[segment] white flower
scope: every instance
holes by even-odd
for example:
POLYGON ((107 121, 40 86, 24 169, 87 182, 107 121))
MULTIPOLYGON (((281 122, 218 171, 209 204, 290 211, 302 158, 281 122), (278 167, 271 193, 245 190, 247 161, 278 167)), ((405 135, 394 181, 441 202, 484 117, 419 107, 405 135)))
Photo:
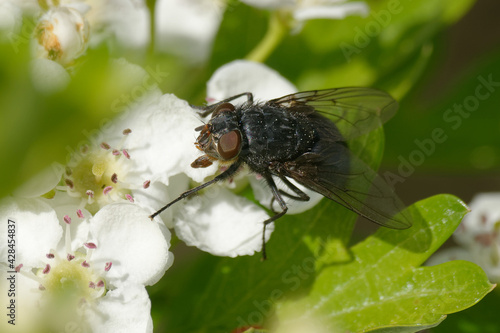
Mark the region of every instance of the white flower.
MULTIPOLYGON (((221 67, 216 71, 208 82, 207 89, 208 100, 212 102, 219 101, 232 96, 245 92, 252 92, 255 102, 262 102, 298 91, 291 83, 274 70, 260 63, 241 60, 236 60, 221 67)), ((308 189, 297 183, 293 179, 288 179, 309 196, 310 200, 305 202, 301 201, 296 201, 287 197, 283 197, 289 209, 287 213, 292 214, 300 213, 313 207, 322 199, 322 195, 308 189)), ((255 197, 264 206, 269 207, 273 195, 265 182, 258 175, 250 174, 250 183, 253 189, 255 197)), ((279 188, 285 191, 291 192, 279 178, 274 177, 276 183, 279 188)), ((273 205, 273 209, 279 212, 281 208, 275 200, 273 205)), ((244 98, 237 100, 241 103, 246 101, 244 98)))
POLYGON ((299 22, 314 19, 342 19, 351 15, 367 16, 369 12, 368 6, 363 1, 355 2, 348 2, 345 0, 284 0, 240 0, 243 2, 256 7, 268 9, 278 9, 291 12, 294 19, 299 22))
MULTIPOLYGON (((148 9, 144 0, 85 0, 85 3, 91 7, 86 16, 89 22, 91 30, 91 35, 90 46, 93 47, 101 43, 106 42, 112 43, 116 41, 120 47, 135 49, 143 49, 148 46, 150 39, 150 17, 148 9)), ((66 2, 76 2, 73 0, 67 0, 66 2)))
MULTIPOLYGON (((7 0, 0 0, 0 32, 7 32, 16 33, 20 30, 22 23, 22 9, 16 5, 13 1, 7 0)), ((0 38, 2 36, 0 33, 0 38)))
POLYGON ((47 94, 55 93, 61 91, 67 87, 71 79, 69 74, 63 66, 57 62, 44 58, 32 59, 30 64, 31 70, 31 80, 35 89, 39 92, 47 94))
POLYGON ((35 57, 49 59, 57 62, 64 66, 70 65, 73 61, 86 51, 89 35, 89 25, 82 13, 75 9, 61 6, 52 8, 42 15, 36 26, 32 43, 32 49, 35 57))
POLYGON ((194 62, 199 62, 205 60, 209 56, 212 44, 219 27, 225 7, 225 1, 217 0, 157 0, 155 10, 155 30, 156 36, 155 45, 158 51, 172 54, 194 62))
POLYGON ((483 193, 475 196, 469 205, 471 212, 465 216, 462 222, 454 233, 454 238, 461 247, 450 248, 439 252, 429 260, 429 264, 433 265, 451 260, 455 260, 459 259, 471 261, 482 267, 492 282, 496 283, 500 282, 500 193, 483 193))
MULTIPOLYGON (((77 149, 72 151, 68 159, 68 163, 62 168, 63 172, 61 184, 57 186, 55 200, 59 200, 62 191, 74 198, 73 202, 89 210, 93 214, 106 205, 115 202, 135 202, 151 213, 163 206, 164 202, 170 199, 168 192, 163 184, 152 181, 152 172, 147 172, 148 162, 141 155, 142 149, 150 144, 147 135, 151 129, 147 127, 136 126, 134 117, 127 118, 127 112, 123 112, 117 119, 108 122, 100 129, 89 133, 85 131, 88 141, 80 144, 77 149)), ((129 91, 129 94, 123 94, 110 106, 116 111, 135 108, 140 115, 142 108, 146 108, 151 104, 156 105, 160 97, 161 93, 153 77, 155 73, 146 71, 138 66, 130 64, 121 58, 111 64, 109 78, 120 91, 129 91)), ((26 197, 34 197, 47 190, 52 182, 47 178, 43 187, 41 182, 32 181, 39 189, 24 185, 24 190, 18 190, 16 194, 26 197)), ((165 222, 169 223, 171 219, 165 214, 165 222)))
POLYGON ((1 263, 0 268, 2 274, 14 274, 25 289, 19 291, 18 303, 30 314, 30 320, 18 320, 19 325, 35 325, 38 330, 63 331, 70 326, 78 327, 82 332, 129 331, 152 331, 149 298, 144 286, 156 283, 173 262, 173 255, 168 252, 170 235, 162 225, 149 220, 147 212, 134 204, 114 204, 104 207, 93 217, 86 211, 73 206, 59 207, 55 210, 41 199, 21 199, 5 198, 0 205, 0 238, 8 240, 8 230, 14 230, 16 256, 13 262, 8 261, 7 253, 10 249, 5 241, 0 244, 1 263), (8 229, 8 223, 16 226, 8 229), (15 271, 19 273, 6 273, 15 271))
MULTIPOLYGON (((175 228, 177 236, 191 246, 195 246, 204 251, 220 256, 234 257, 244 255, 252 255, 257 251, 261 251, 262 243, 263 222, 270 217, 264 211, 244 198, 238 196, 221 186, 213 185, 210 192, 192 199, 182 207, 175 221, 175 228)), ((269 239, 275 225, 271 224, 266 227, 266 243, 269 239)))

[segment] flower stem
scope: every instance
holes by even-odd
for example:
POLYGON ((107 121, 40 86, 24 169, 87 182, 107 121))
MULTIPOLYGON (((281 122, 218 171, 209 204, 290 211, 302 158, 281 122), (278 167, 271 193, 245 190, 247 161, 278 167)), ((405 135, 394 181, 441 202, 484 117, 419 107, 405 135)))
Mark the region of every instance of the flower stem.
POLYGON ((284 37, 288 31, 288 25, 284 22, 283 18, 277 10, 271 14, 268 29, 262 40, 260 42, 244 59, 259 62, 264 62, 274 50, 284 37))

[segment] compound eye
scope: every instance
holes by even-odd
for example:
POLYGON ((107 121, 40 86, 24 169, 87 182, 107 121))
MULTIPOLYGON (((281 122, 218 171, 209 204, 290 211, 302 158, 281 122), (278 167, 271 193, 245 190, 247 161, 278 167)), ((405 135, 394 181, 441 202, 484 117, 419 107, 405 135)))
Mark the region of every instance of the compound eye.
POLYGON ((227 103, 223 103, 217 106, 212 115, 212 117, 213 117, 223 112, 233 112, 235 109, 234 105, 230 103, 226 102, 227 103))
POLYGON ((233 130, 221 136, 218 142, 217 149, 218 154, 225 160, 229 160, 237 156, 241 149, 241 133, 237 130, 233 130))

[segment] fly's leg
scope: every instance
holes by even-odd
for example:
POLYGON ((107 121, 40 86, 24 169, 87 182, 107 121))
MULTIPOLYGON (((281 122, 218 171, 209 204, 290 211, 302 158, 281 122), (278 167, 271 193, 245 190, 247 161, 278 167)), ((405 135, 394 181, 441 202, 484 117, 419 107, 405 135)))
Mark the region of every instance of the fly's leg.
POLYGON ((272 191, 274 197, 278 202, 282 210, 281 212, 277 213, 273 216, 263 222, 262 245, 262 261, 267 259, 265 244, 265 236, 266 226, 270 223, 278 219, 283 216, 287 212, 288 208, 280 193, 280 191, 277 187, 271 175, 263 175, 272 191))
POLYGON ((229 102, 238 98, 242 96, 246 96, 247 98, 247 104, 250 104, 249 105, 253 103, 253 94, 249 92, 245 92, 231 97, 214 104, 207 106, 192 106, 192 107, 200 110, 198 114, 202 117, 205 117, 212 113, 217 107, 218 106, 224 103, 229 102))
POLYGON ((242 162, 241 161, 237 161, 231 165, 228 169, 211 180, 199 186, 189 190, 181 194, 180 196, 169 203, 148 217, 152 219, 168 208, 172 205, 181 200, 197 192, 210 185, 228 178, 235 174, 239 168, 242 162))
POLYGON ((309 201, 310 197, 296 186, 292 183, 285 177, 280 175, 280 179, 298 196, 294 196, 289 194, 284 191, 280 190, 280 193, 288 197, 298 201, 309 201))
MULTIPOLYGON (((286 185, 297 195, 293 195, 286 192, 280 189, 279 193, 284 196, 292 199, 297 201, 301 201, 305 202, 310 200, 310 197, 296 186, 292 183, 285 177, 284 176, 280 176, 280 178, 284 183, 286 185)), ((270 207, 274 214, 275 213, 276 213, 273 208, 273 204, 275 200, 275 199, 274 195, 271 200, 270 207)))

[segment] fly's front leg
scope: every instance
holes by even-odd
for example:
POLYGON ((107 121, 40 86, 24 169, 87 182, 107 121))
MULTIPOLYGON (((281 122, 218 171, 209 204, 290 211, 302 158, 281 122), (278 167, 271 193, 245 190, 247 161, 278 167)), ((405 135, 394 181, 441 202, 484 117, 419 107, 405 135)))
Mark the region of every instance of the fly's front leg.
POLYGON ((281 212, 277 213, 273 216, 263 222, 262 245, 262 260, 266 260, 267 258, 266 250, 265 245, 265 236, 266 226, 270 223, 278 219, 287 213, 288 208, 285 202, 280 193, 280 191, 277 187, 271 175, 263 175, 272 191, 274 197, 278 202, 282 210, 281 212))
POLYGON ((236 173, 241 165, 242 161, 237 161, 231 165, 228 169, 211 180, 199 186, 185 192, 180 195, 180 196, 169 203, 148 217, 152 219, 168 208, 172 205, 181 200, 197 192, 210 185, 223 180, 227 179, 236 173))
POLYGON ((246 96, 247 98, 247 104, 252 104, 253 102, 253 94, 249 92, 245 92, 228 98, 212 105, 199 107, 200 106, 191 106, 193 107, 200 110, 199 113, 201 117, 205 117, 212 113, 217 107, 218 106, 224 103, 229 102, 238 98, 242 96, 246 96))

